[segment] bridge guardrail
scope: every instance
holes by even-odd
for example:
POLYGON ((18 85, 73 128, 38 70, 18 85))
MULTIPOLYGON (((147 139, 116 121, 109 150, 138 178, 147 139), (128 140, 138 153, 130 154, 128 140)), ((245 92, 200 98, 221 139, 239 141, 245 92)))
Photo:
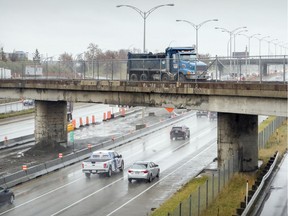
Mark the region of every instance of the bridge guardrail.
POLYGON ((251 208, 255 202, 263 187, 266 181, 270 176, 276 164, 278 159, 279 153, 277 152, 272 159, 273 159, 273 163, 268 163, 267 165, 269 169, 265 175, 263 177, 259 186, 255 186, 257 187, 256 191, 251 190, 254 192, 254 193, 248 203, 241 215, 241 216, 245 216, 250 212, 251 208))
MULTIPOLYGON (((98 59, 87 61, 82 60, 72 61, 50 61, 36 63, 32 61, 26 61, 8 62, 0 61, 0 68, 3 68, 11 70, 12 78, 22 79, 75 79, 112 80, 129 80, 129 76, 127 74, 128 59, 116 59, 102 60, 98 59), (27 72, 27 68, 33 69, 34 73, 27 72), (36 69, 41 68, 41 72, 36 69)), ((264 81, 263 77, 276 71, 283 73, 282 82, 288 79, 285 77, 286 67, 288 60, 286 55, 272 56, 251 56, 231 57, 200 57, 199 60, 206 63, 209 69, 209 75, 213 74, 212 76, 214 80, 221 80, 221 77, 227 77, 231 80, 242 77, 248 77, 259 76, 260 81, 264 81), (270 68, 271 64, 274 68, 270 68)), ((144 72, 145 61, 151 61, 151 59, 136 59, 133 61, 144 62, 138 66, 144 65, 142 69, 144 72)))

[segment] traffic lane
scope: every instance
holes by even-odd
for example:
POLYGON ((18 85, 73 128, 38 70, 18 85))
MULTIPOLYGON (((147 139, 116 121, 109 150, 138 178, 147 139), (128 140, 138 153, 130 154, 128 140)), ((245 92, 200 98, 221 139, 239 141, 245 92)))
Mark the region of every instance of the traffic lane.
POLYGON ((155 204, 159 200, 163 201, 163 197, 168 197, 179 189, 183 183, 188 181, 191 178, 195 176, 212 161, 216 154, 216 140, 215 140, 207 145, 196 154, 191 154, 181 158, 178 162, 171 166, 169 165, 164 166, 160 160, 158 163, 163 168, 159 179, 154 179, 152 183, 136 182, 128 183, 127 176, 124 172, 124 179, 121 179, 103 190, 94 192, 78 201, 72 203, 64 208, 59 210, 52 215, 107 215, 147 215, 150 211, 151 207, 156 207, 161 203, 155 204), (190 175, 188 176, 183 175, 183 173, 190 175), (208 152, 209 156, 206 155, 208 152))
POLYGON ((275 215, 284 216, 288 215, 287 202, 288 204, 287 196, 288 198, 288 191, 287 187, 288 179, 288 160, 287 153, 275 177, 272 182, 269 195, 263 206, 260 216, 266 216, 275 215))
POLYGON ((20 118, 17 122, 10 123, 3 125, 1 125, 0 135, 0 139, 6 136, 9 139, 7 140, 16 138, 24 136, 34 134, 35 127, 34 123, 34 119, 30 118, 31 119, 25 119, 23 122, 20 118))
MULTIPOLYGON (((173 194, 179 190, 189 179, 193 178, 198 175, 200 171, 204 169, 207 165, 211 163, 212 159, 216 157, 217 153, 217 146, 215 141, 212 146, 208 147, 202 152, 198 155, 194 157, 193 156, 189 156, 184 160, 185 166, 181 167, 182 163, 176 165, 175 170, 169 173, 168 171, 164 171, 161 175, 159 181, 158 178, 154 184, 147 189, 143 191, 136 196, 128 200, 118 207, 114 208, 115 209, 106 215, 114 215, 129 216, 140 215, 145 216, 150 214, 151 210, 158 207, 173 194)), ((132 190, 134 185, 129 184, 129 189, 132 190)))
POLYGON ((160 180, 156 179, 151 184, 147 184, 144 182, 139 183, 134 181, 130 184, 127 179, 127 167, 125 170, 124 175, 124 179, 121 179, 103 190, 91 191, 91 194, 76 201, 54 213, 53 215, 89 215, 93 214, 98 215, 135 215, 130 209, 135 205, 139 207, 133 209, 139 213, 138 215, 145 215, 150 210, 151 206, 155 206, 155 200, 159 201, 161 197, 168 197, 182 186, 187 181, 198 173, 214 159, 216 155, 216 141, 215 137, 211 140, 207 134, 203 134, 203 139, 198 138, 196 145, 202 145, 202 147, 192 153, 189 150, 192 144, 189 141, 179 142, 179 146, 175 146, 170 152, 166 152, 166 157, 163 157, 159 160, 153 160, 161 167, 160 180), (154 200, 149 198, 152 193, 155 198, 154 200), (156 186, 156 182, 161 183, 157 188, 156 186), (144 198, 145 204, 141 203, 144 198), (204 152, 209 154, 204 156, 204 152))
MULTIPOLYGON (((91 192, 90 186, 86 184, 86 179, 83 174, 83 178, 80 177, 78 181, 77 179, 73 180, 71 178, 71 185, 80 183, 84 181, 84 187, 73 187, 73 189, 70 189, 70 184, 66 182, 67 186, 65 186, 65 179, 68 180, 72 177, 77 176, 81 173, 79 162, 78 164, 71 166, 75 168, 69 167, 48 175, 44 176, 51 179, 51 184, 47 184, 47 181, 42 181, 41 178, 35 180, 33 185, 38 184, 38 186, 28 188, 24 187, 25 192, 25 193, 19 191, 19 194, 15 189, 14 191, 17 198, 16 203, 19 204, 17 208, 10 212, 12 216, 15 213, 19 213, 23 214, 23 208, 28 211, 27 215, 35 214, 32 213, 38 209, 34 209, 29 204, 33 204, 34 207, 36 206, 41 208, 39 209, 50 209, 52 205, 48 202, 54 201, 53 197, 59 198, 63 192, 64 189, 65 195, 69 194, 58 201, 58 198, 55 203, 52 204, 53 208, 58 208, 63 205, 66 206, 71 203, 70 199, 75 202, 79 199, 80 194, 85 193, 81 197, 85 196, 85 194, 89 195, 89 192, 91 192), (68 174, 60 173, 68 169, 72 172, 68 174), (36 194, 38 190, 33 190, 33 188, 41 188, 41 193, 36 194), (74 191, 76 197, 74 198, 70 193, 70 191, 74 191), (51 189, 54 181, 54 188, 62 187, 59 189, 51 189), (33 200, 36 196, 37 200, 33 200), (37 205, 34 205, 35 202, 37 202, 37 205), (46 204, 47 203, 50 205, 46 206, 46 204), (66 187, 69 188, 67 191, 66 187), (51 191, 52 190, 52 193, 48 193, 51 191), (30 194, 34 194, 32 195, 29 197, 30 194), (69 198, 67 201, 67 196, 69 198), (78 167, 74 167, 78 165, 78 167), (33 212, 31 212, 32 208, 33 212), (68 201, 68 203, 65 202, 68 201)), ((151 142, 146 142, 147 146, 147 151, 143 153, 146 154, 147 158, 152 157, 152 155, 155 155, 155 146, 160 147, 159 143, 152 138, 151 142)), ((128 167, 129 165, 129 158, 131 158, 131 162, 139 159, 142 154, 143 149, 140 151, 135 153, 134 149, 128 154, 126 162, 125 162, 128 167)), ((166 149, 167 145, 169 148, 170 144, 169 136, 164 136, 169 139, 164 141, 165 144, 162 149, 166 149)), ((159 138, 163 131, 159 131, 152 134, 159 138)), ((120 147, 119 151, 122 153, 121 148, 124 149, 126 148, 131 149, 131 145, 129 145, 120 147)), ((184 149, 181 146, 182 141, 179 141, 177 148, 184 149)), ((98 181, 92 185, 94 185, 97 187, 96 190, 100 190, 97 186, 98 181)), ((159 148, 157 152, 161 152, 159 148)), ((97 176, 93 176, 93 177, 97 179, 97 176)), ((25 187, 28 184, 23 184, 25 187)), ((134 142, 136 143, 139 141, 137 140, 134 142)), ((171 149, 173 153, 174 149, 171 149)), ((168 153, 170 156, 172 153, 168 153)), ((163 170, 165 166, 161 168, 163 170)), ((104 182, 107 182, 106 178, 104 182)), ((161 138, 161 142, 162 142, 163 139, 161 138)), ((48 216, 50 213, 47 212, 48 216)), ((189 151, 184 151, 184 153, 189 151)), ((176 158, 173 159, 176 161, 176 158)), ((124 170, 127 171, 127 168, 124 170)), ((14 187, 16 188, 20 186, 14 187)))
POLYGON ((2 104, 0 106, 0 114, 5 113, 11 112, 14 111, 19 111, 32 108, 35 106, 24 106, 22 102, 10 102, 12 103, 8 103, 2 104))
MULTIPOLYGON (((34 134, 35 128, 35 118, 34 114, 30 114, 29 116, 25 115, 26 116, 20 116, 16 118, 12 118, 4 119, 0 120, 0 141, 4 140, 5 135, 8 139, 12 139, 17 138, 23 136, 34 134)), ((91 115, 95 115, 96 122, 97 121, 102 121, 103 117, 103 113, 108 111, 112 108, 108 106, 110 105, 100 104, 84 104, 80 103, 80 104, 75 105, 73 113, 73 119, 76 119, 77 127, 79 127, 79 119, 80 117, 85 118, 83 117, 89 116, 91 122, 91 115)), ((86 123, 84 118, 82 123, 86 123)))

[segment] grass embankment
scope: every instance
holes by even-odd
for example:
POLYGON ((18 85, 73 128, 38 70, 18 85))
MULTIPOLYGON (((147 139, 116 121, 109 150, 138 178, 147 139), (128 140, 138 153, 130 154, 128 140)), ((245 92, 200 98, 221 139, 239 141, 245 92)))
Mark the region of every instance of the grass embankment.
MULTIPOLYGON (((240 208, 240 202, 243 202, 245 197, 246 185, 247 179, 251 190, 251 188, 257 178, 257 174, 260 172, 261 168, 265 166, 270 157, 273 156, 277 150, 280 154, 281 158, 287 149, 287 126, 288 122, 286 121, 278 130, 278 135, 276 132, 271 136, 265 149, 261 149, 259 152, 259 159, 264 161, 262 165, 258 172, 248 173, 239 173, 234 175, 229 182, 221 191, 215 199, 213 203, 206 210, 201 213, 202 216, 213 216, 217 215, 226 216, 230 216, 236 213, 236 208, 240 208)), ((193 179, 185 185, 169 199, 153 212, 150 216, 167 216, 169 212, 173 212, 180 202, 187 199, 192 192, 196 191, 198 187, 204 184, 207 178, 206 176, 201 176, 203 177, 193 179)), ((274 117, 270 117, 259 125, 259 132, 261 131, 275 119, 274 117)))
POLYGON ((3 119, 12 117, 21 116, 26 114, 30 114, 35 112, 35 109, 33 108, 24 110, 20 111, 14 111, 16 112, 12 111, 14 112, 4 113, 0 114, 0 119, 3 119))

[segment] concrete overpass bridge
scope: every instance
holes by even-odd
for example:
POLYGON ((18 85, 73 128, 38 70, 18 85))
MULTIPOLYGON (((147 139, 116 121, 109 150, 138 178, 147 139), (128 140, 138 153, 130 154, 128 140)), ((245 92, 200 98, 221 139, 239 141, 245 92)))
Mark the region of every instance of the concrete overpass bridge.
MULTIPOLYGON (((217 65, 219 71, 222 72, 225 70, 224 67, 230 67, 230 64, 231 65, 236 68, 236 71, 240 71, 240 73, 244 73, 246 67, 258 66, 259 74, 263 76, 267 76, 269 72, 268 70, 269 66, 276 66, 281 67, 283 71, 288 70, 284 67, 287 67, 288 61, 288 60, 287 56, 280 55, 278 56, 252 56, 244 57, 246 56, 230 58, 223 57, 218 57, 214 60, 216 61, 215 65, 217 65)), ((285 80, 285 73, 283 73, 284 77, 283 76, 283 80, 285 80)))
POLYGON ((67 110, 67 101, 93 103, 98 103, 122 105, 137 106, 170 107, 197 110, 205 110, 218 112, 218 158, 220 165, 226 159, 233 155, 238 155, 242 171, 251 171, 258 168, 258 115, 271 115, 287 117, 287 82, 267 82, 263 83, 255 82, 206 82, 202 83, 166 82, 143 82, 121 81, 97 80, 41 80, 9 79, 0 81, 0 89, 2 97, 16 98, 31 98, 35 99, 35 106, 36 110, 35 115, 35 136, 36 144, 41 145, 56 145, 67 142, 66 114, 67 110))

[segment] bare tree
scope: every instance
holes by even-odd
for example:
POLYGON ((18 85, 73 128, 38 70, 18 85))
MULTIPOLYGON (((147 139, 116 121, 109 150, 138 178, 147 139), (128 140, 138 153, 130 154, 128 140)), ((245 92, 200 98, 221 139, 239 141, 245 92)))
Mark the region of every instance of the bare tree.
POLYGON ((1 47, 1 49, 0 53, 1 51, 0 56, 1 60, 6 62, 7 60, 6 54, 5 53, 3 47, 1 47))
POLYGON ((36 63, 40 63, 41 57, 40 58, 40 54, 38 50, 39 49, 36 49, 33 57, 33 62, 36 63))
POLYGON ((66 53, 61 54, 58 59, 59 61, 68 62, 73 61, 73 59, 72 54, 69 54, 65 52, 66 53))
POLYGON ((99 58, 102 54, 102 50, 99 48, 97 44, 91 43, 90 43, 87 48, 88 50, 89 51, 85 52, 85 58, 87 61, 91 61, 93 59, 99 58))

